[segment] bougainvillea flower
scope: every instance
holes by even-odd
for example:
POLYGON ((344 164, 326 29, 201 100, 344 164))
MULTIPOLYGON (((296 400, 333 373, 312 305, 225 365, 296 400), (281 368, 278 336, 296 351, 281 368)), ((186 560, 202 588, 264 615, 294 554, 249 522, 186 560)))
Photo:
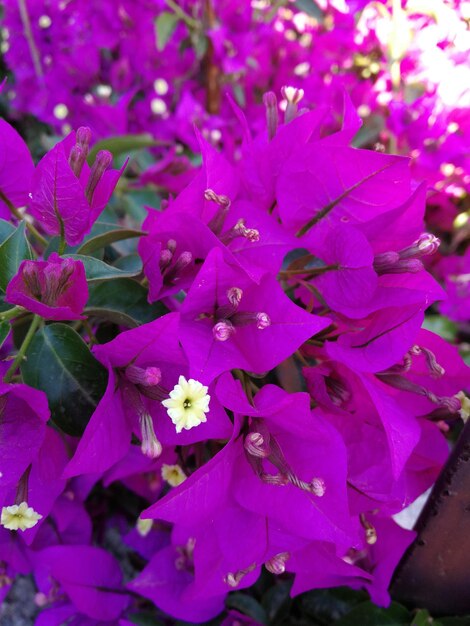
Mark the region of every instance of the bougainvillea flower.
POLYGON ((71 606, 70 616, 79 613, 96 620, 105 621, 117 619, 127 607, 129 603, 129 596, 122 592, 122 575, 117 561, 106 551, 96 547, 84 546, 58 545, 37 552, 34 557, 35 568, 34 573, 39 590, 45 597, 45 604, 53 602, 57 599, 64 604, 64 593, 71 606))
POLYGON ((37 165, 32 182, 32 197, 30 212, 50 235, 64 236, 67 243, 72 246, 78 245, 89 231, 109 200, 125 165, 119 170, 108 169, 112 162, 112 154, 104 150, 98 152, 91 169, 86 162, 92 133, 89 128, 82 127, 71 133, 48 152, 37 165))
POLYGON ((141 447, 143 453, 151 458, 157 458, 162 452, 162 445, 186 445, 199 441, 230 437, 233 427, 227 415, 209 387, 210 403, 205 422, 178 433, 162 402, 169 397, 170 392, 178 382, 180 376, 188 376, 188 364, 177 338, 179 315, 173 312, 133 330, 122 333, 113 341, 95 348, 94 353, 99 360, 108 367, 109 375, 107 390, 90 420, 73 458, 66 469, 65 476, 72 476, 83 473, 102 472, 124 457, 130 447, 132 432, 142 442, 141 447))
POLYGON ((0 118, 0 217, 8 219, 12 216, 7 204, 8 202, 15 208, 21 207, 29 203, 29 194, 31 190, 31 182, 34 171, 34 165, 28 147, 14 128, 4 120, 0 118))
POLYGON ((328 342, 326 349, 330 357, 342 362, 356 370, 370 372, 380 371, 392 366, 399 361, 411 346, 424 318, 424 312, 415 307, 403 305, 384 309, 364 320, 358 320, 349 332, 340 335, 336 342, 328 342))
POLYGON ((225 592, 212 594, 207 598, 196 598, 191 595, 191 588, 194 584, 194 566, 193 555, 195 542, 187 533, 174 529, 171 544, 164 547, 156 552, 144 569, 127 587, 152 601, 158 608, 169 613, 178 619, 191 621, 193 623, 205 622, 222 612, 224 606, 225 592))
POLYGON ((222 451, 162 499, 145 511, 142 517, 149 517, 179 524, 196 538, 194 552, 197 596, 250 585, 257 577, 260 566, 282 552, 287 550, 313 539, 328 540, 346 549, 357 540, 357 528, 340 502, 346 502, 345 480, 346 458, 339 434, 322 419, 311 414, 308 394, 290 395, 275 386, 264 387, 255 398, 255 407, 249 403, 240 387, 228 375, 218 384, 217 392, 225 405, 250 417, 243 438, 235 435, 222 451), (289 417, 294 414, 297 418, 293 424, 289 417), (212 583, 207 585, 208 575, 212 583))
POLYGON ((256 284, 230 254, 214 248, 209 254, 182 306, 179 337, 189 360, 191 376, 206 383, 210 382, 219 374, 234 368, 241 368, 258 373, 267 371, 289 356, 304 342, 329 325, 329 320, 309 314, 292 303, 283 292, 274 278, 267 274, 256 284))
MULTIPOLYGON (((0 384, 0 456, 1 460, 0 475, 0 505, 13 505, 15 501, 15 491, 19 481, 31 463, 35 461, 46 436, 46 423, 49 418, 49 410, 46 395, 42 392, 24 385, 14 385, 0 384), (5 497, 9 492, 13 492, 12 500, 5 502, 5 497)), ((22 502, 27 498, 21 498, 22 502)))
POLYGON ((62 320, 85 319, 81 314, 88 299, 88 290, 83 262, 70 258, 62 259, 56 253, 52 253, 46 261, 32 261, 26 260, 21 263, 17 273, 11 280, 7 287, 5 299, 10 303, 22 306, 46 319, 53 320, 62 320))
POLYGON ((372 151, 336 146, 323 146, 321 142, 300 147, 285 164, 277 183, 277 196, 279 212, 283 223, 289 231, 303 235, 308 246, 309 234, 312 228, 324 218, 335 223, 342 219, 354 225, 398 206, 404 202, 410 194, 409 182, 410 178, 408 160, 397 156, 380 154, 372 151))

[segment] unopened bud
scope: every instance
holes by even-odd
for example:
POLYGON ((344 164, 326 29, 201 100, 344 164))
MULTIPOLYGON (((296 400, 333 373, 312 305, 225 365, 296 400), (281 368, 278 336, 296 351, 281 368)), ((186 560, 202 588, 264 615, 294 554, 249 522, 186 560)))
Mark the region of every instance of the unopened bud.
POLYGON ((91 169, 89 178, 85 190, 85 195, 89 203, 91 204, 95 190, 104 173, 112 163, 113 159, 112 154, 106 150, 100 150, 97 154, 95 160, 91 169))
POLYGON ((141 437, 142 435, 141 450, 144 455, 152 459, 158 458, 162 452, 162 447, 156 436, 154 429, 152 417, 147 413, 145 412, 140 415, 141 437))
POLYGON ((87 156, 89 150, 89 146, 92 138, 92 133, 90 127, 79 127, 76 132, 76 142, 82 149, 87 156))
POLYGON ((247 228, 243 218, 240 218, 234 228, 234 231, 236 234, 245 238, 252 243, 258 242, 260 237, 258 229, 247 228))
POLYGON ((256 314, 256 327, 261 330, 265 329, 271 325, 271 321, 269 316, 265 313, 264 312, 260 312, 256 314))
POLYGON ((239 570, 234 573, 228 573, 223 579, 225 583, 229 586, 233 588, 237 587, 244 576, 256 568, 256 563, 252 563, 251 565, 244 569, 239 570))
POLYGON ((170 264, 173 258, 173 256, 172 252, 168 249, 163 249, 160 253, 159 266, 161 271, 162 271, 167 268, 170 264))
POLYGON ((310 483, 311 492, 318 497, 322 497, 325 495, 326 489, 325 481, 323 479, 319 478, 313 478, 311 482, 310 483))
POLYGON ((231 287, 227 292, 227 297, 230 303, 234 308, 238 307, 243 295, 243 293, 242 289, 235 287, 231 287))
POLYGON ((214 338, 218 341, 222 342, 228 340, 232 336, 235 331, 234 327, 229 320, 223 320, 218 322, 214 325, 212 330, 214 338))
POLYGON ((38 271, 36 263, 32 261, 25 261, 23 272, 23 279, 28 290, 33 298, 40 299, 42 295, 42 288, 41 284, 39 280, 38 271))
POLYGON ((84 164, 86 159, 86 154, 82 147, 78 145, 74 145, 71 150, 69 157, 69 164, 75 176, 78 178, 80 177, 82 170, 84 164))
POLYGON ((146 387, 149 386, 155 386, 159 384, 161 380, 161 370, 157 367, 150 367, 144 368, 134 365, 129 365, 124 372, 129 381, 135 384, 139 384, 146 387))
POLYGON ((271 141, 276 134, 278 126, 279 121, 279 117, 277 100, 276 95, 272 92, 268 92, 263 95, 263 103, 266 110, 266 114, 268 137, 271 141))
POLYGON ((360 514, 360 520, 361 524, 365 531, 365 536, 367 544, 372 545, 376 544, 377 538, 377 533, 375 527, 366 519, 364 514, 360 514))
POLYGON ((269 444, 269 437, 268 439, 259 432, 251 432, 245 437, 244 444, 245 449, 251 456, 259 458, 267 458, 271 452, 269 444))
POLYGON ((229 207, 231 203, 230 199, 226 196, 217 194, 214 190, 210 189, 205 189, 204 196, 206 200, 215 202, 220 206, 225 207, 229 207))
POLYGON ((284 573, 286 569, 286 561, 289 559, 290 555, 287 551, 276 555, 267 561, 265 562, 265 566, 268 571, 276 575, 280 575, 284 573))
POLYGON ((414 345, 409 352, 413 356, 423 355, 426 361, 426 364, 429 369, 432 376, 436 378, 442 377, 445 373, 445 369, 438 363, 435 356, 433 352, 426 348, 416 345, 414 345))

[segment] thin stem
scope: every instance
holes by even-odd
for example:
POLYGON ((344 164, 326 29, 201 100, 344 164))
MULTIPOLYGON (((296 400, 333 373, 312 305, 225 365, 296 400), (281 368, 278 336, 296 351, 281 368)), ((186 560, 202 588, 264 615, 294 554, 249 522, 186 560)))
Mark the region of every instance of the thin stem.
POLYGON ((65 252, 66 244, 66 243, 63 230, 63 225, 61 221, 61 227, 60 240, 58 248, 58 255, 61 256, 65 252))
POLYGON ((31 223, 24 219, 24 217, 18 210, 4 193, 0 189, 0 199, 6 204, 12 215, 20 221, 24 220, 27 228, 31 233, 42 245, 47 246, 48 244, 47 240, 43 237, 31 223))
POLYGON ((36 75, 42 82, 44 78, 39 51, 36 45, 32 31, 30 18, 25 0, 18 0, 18 6, 26 40, 27 40, 36 75))
POLYGON ((165 0, 168 7, 172 9, 177 16, 184 21, 187 26, 194 29, 198 29, 199 25, 198 21, 194 19, 190 16, 179 6, 175 0, 165 0))
POLYGON ((305 268, 280 271, 279 274, 281 278, 285 279, 293 276, 306 274, 310 277, 321 275, 329 271, 337 270, 341 269, 339 265, 331 265, 315 268, 305 268))
POLYGON ((26 311, 25 310, 24 308, 20 306, 16 306, 12 308, 2 312, 0 312, 0 322, 2 322, 7 321, 16 317, 22 313, 26 311))
POLYGON ((10 382, 14 374, 24 358, 26 352, 37 329, 42 318, 38 315, 34 315, 33 319, 26 335, 12 364, 6 373, 3 380, 6 383, 10 382))

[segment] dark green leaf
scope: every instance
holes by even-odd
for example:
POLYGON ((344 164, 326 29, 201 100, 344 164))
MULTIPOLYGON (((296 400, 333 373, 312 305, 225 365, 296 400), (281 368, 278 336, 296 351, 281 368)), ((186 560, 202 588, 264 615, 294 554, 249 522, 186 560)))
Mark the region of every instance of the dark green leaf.
POLYGON ((428 611, 423 609, 417 612, 413 619, 410 626, 430 626, 431 624, 435 625, 435 623, 431 617, 428 611))
POLYGON ((92 355, 81 337, 68 325, 56 323, 44 327, 36 333, 26 353, 26 359, 20 367, 25 383, 46 393, 53 421, 65 432, 72 435, 81 435, 106 388, 107 376, 106 370, 92 355))
POLYGON ((137 613, 133 614, 128 617, 129 621, 139 626, 163 626, 163 622, 159 620, 153 615, 149 613, 145 613, 137 613))
POLYGON ((84 265, 87 279, 88 282, 95 282, 119 278, 122 278, 135 276, 140 273, 141 269, 139 266, 136 271, 134 270, 122 270, 93 257, 75 254, 64 255, 64 258, 71 258, 75 260, 82 261, 84 265))
POLYGON ((115 157, 121 154, 125 154, 131 151, 149 147, 157 146, 162 144, 150 134, 127 134, 108 138, 98 142, 94 145, 87 158, 89 165, 94 162, 96 155, 99 150, 109 150, 113 155, 115 157))
POLYGON ((438 622, 434 621, 433 626, 470 626, 470 616, 458 616, 456 617, 447 617, 439 618, 438 622))
POLYGON ((292 585, 292 581, 282 581, 270 586, 267 591, 263 595, 262 600, 262 604, 266 611, 269 623, 271 623, 274 619, 278 620, 288 616, 292 601, 290 597, 290 592, 292 585))
POLYGON ((323 20, 324 14, 322 10, 317 3, 313 0, 295 0, 294 5, 297 9, 318 20, 323 20))
POLYGON ((115 280, 91 284, 89 288, 89 298, 85 313, 90 316, 98 317, 120 325, 132 327, 154 320, 167 312, 166 308, 160 303, 149 305, 147 299, 147 290, 137 282, 126 278, 119 278, 115 280))
POLYGON ((334 624, 337 626, 371 626, 400 626, 404 625, 409 626, 411 620, 411 616, 408 610, 400 604, 394 602, 386 609, 379 607, 369 601, 360 604, 355 607, 334 624))
POLYGON ((32 258, 31 250, 28 242, 25 236, 25 225, 23 221, 18 227, 0 246, 0 291, 4 293, 8 284, 12 277, 16 274, 21 261, 32 258))
POLYGON ((133 272, 135 276, 142 271, 142 262, 141 257, 137 254, 131 254, 126 256, 120 257, 114 264, 114 266, 126 272, 133 272))
POLYGON ((163 11, 158 16, 155 23, 156 28, 157 50, 162 51, 175 30, 179 20, 178 16, 173 13, 167 11, 163 11))
POLYGON ((350 611, 354 607, 364 602, 367 597, 366 592, 356 591, 346 587, 331 589, 318 589, 302 594, 299 599, 301 604, 302 612, 312 617, 321 624, 329 624, 335 622, 350 611))
POLYGON ((0 322, 0 348, 2 347, 10 332, 11 328, 10 323, 8 322, 0 322))
POLYGON ((268 622, 265 609, 251 596, 245 593, 232 593, 227 596, 226 603, 226 607, 230 609, 234 609, 245 615, 246 615, 258 621, 263 624, 267 624, 268 622))
POLYGON ((15 231, 15 227, 9 222, 2 219, 0 219, 0 243, 1 243, 15 231))
POLYGON ((79 254, 87 255, 96 250, 102 248, 115 242, 145 235, 146 233, 138 230, 130 229, 114 229, 98 235, 90 239, 81 245, 76 252, 79 254))

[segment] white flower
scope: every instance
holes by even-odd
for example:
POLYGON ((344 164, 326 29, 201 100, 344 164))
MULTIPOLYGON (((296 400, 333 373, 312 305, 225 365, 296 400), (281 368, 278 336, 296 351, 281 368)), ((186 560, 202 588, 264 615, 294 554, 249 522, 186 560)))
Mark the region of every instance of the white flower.
POLYGON ((22 502, 18 505, 7 506, 2 508, 0 524, 9 530, 19 530, 24 531, 35 526, 42 517, 42 515, 35 512, 33 508, 28 506, 27 502, 22 502))
POLYGON ((187 477, 182 468, 178 465, 163 464, 161 469, 161 473, 162 477, 170 486, 174 487, 178 486, 184 482, 187 477))
POLYGON ((171 392, 167 400, 162 401, 163 406, 167 409, 167 413, 176 427, 176 432, 180 433, 183 429, 188 430, 208 420, 205 413, 209 412, 209 405, 210 397, 207 393, 208 387, 193 379, 186 380, 185 376, 180 376, 177 384, 171 392))

